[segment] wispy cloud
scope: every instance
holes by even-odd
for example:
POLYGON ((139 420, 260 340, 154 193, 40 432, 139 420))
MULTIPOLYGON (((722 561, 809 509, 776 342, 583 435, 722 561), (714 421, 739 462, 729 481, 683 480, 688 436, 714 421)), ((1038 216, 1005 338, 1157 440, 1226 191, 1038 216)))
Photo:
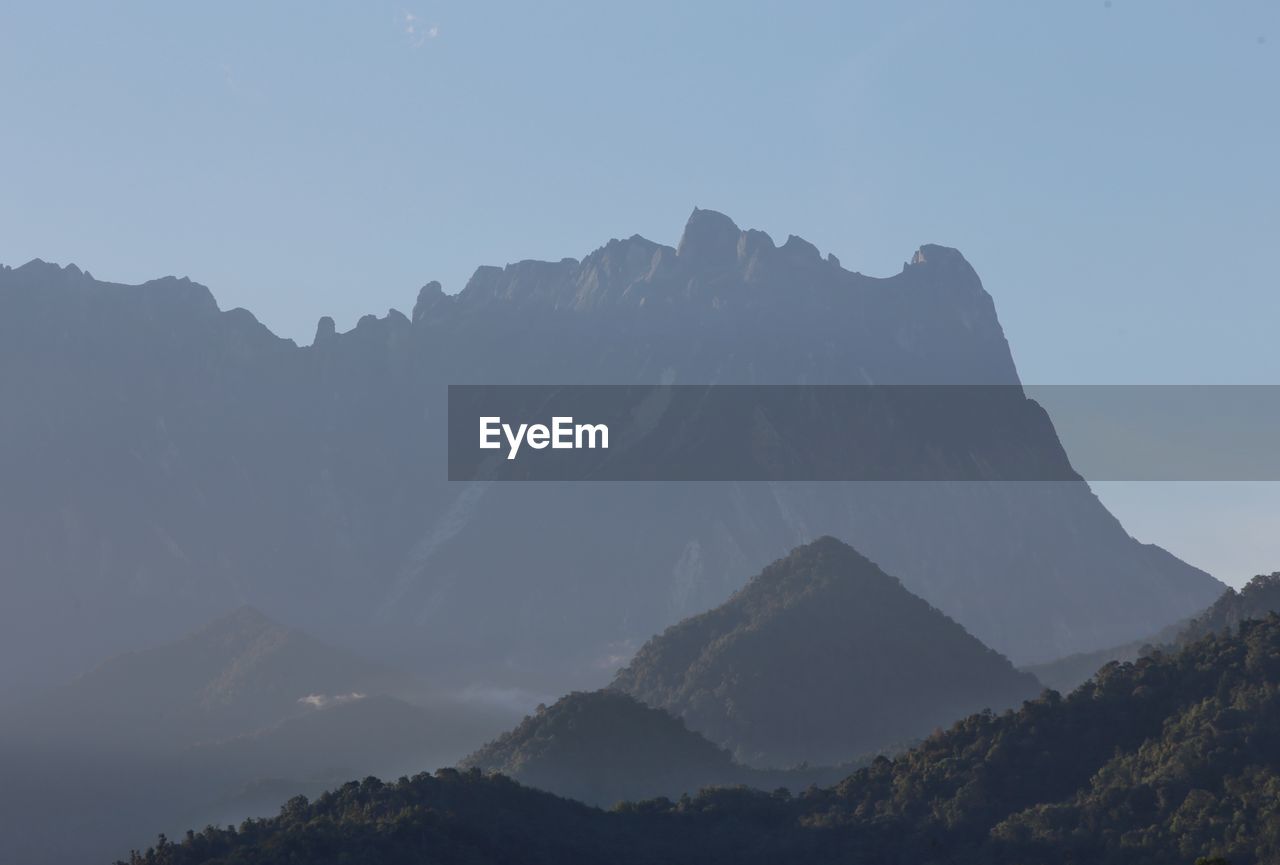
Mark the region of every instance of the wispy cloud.
POLYGON ((401 12, 399 19, 399 26, 413 48, 419 48, 430 40, 436 39, 439 35, 440 30, 438 24, 425 22, 415 13, 407 10, 401 12))
POLYGON ((339 705, 364 699, 366 695, 359 692, 353 692, 348 694, 331 695, 321 694, 311 694, 298 699, 297 703, 317 709, 322 709, 332 705, 339 705))

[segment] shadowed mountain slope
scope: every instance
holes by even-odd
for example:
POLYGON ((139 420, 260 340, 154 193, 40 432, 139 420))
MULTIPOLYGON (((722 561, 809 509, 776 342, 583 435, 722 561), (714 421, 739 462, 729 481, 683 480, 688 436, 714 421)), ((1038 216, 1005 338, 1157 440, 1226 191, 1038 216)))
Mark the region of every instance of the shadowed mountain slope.
POLYGON ((647 643, 611 686, 685 719, 689 726, 754 764, 787 765, 803 761, 829 765, 915 739, 982 708, 1004 709, 1036 696, 1042 688, 1032 675, 1016 671, 1011 664, 847 545, 826 536, 772 564, 720 607, 678 623, 647 643))

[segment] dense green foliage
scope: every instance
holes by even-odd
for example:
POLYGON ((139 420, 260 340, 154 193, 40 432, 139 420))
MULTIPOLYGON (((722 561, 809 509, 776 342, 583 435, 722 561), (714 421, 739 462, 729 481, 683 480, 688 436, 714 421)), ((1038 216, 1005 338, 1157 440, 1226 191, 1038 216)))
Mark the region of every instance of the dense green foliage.
POLYGON ((524 784, 596 805, 608 806, 625 799, 674 798, 706 787, 744 785, 764 789, 783 787, 796 791, 818 783, 834 783, 852 771, 852 767, 799 767, 789 770, 756 769, 737 764, 726 749, 718 747, 663 710, 651 708, 618 691, 575 692, 544 708, 466 759, 461 766, 509 776, 524 784))
POLYGON ((801 762, 835 764, 919 738, 983 708, 1004 709, 1037 695, 1042 688, 1032 675, 1016 671, 1011 664, 849 546, 827 536, 799 548, 767 568, 721 606, 673 626, 641 648, 632 663, 619 673, 612 687, 683 718, 690 728, 732 749, 741 760, 756 765, 783 766, 801 762))
POLYGON ((366 862, 394 865, 412 863, 873 862, 885 865, 1185 865, 1222 856, 1235 865, 1262 865, 1280 860, 1280 616, 1198 640, 1183 650, 1110 666, 1065 699, 1050 691, 1016 712, 975 714, 895 760, 880 759, 829 789, 812 789, 798 796, 716 788, 677 802, 655 800, 599 811, 478 773, 445 772, 384 785, 373 780, 348 785, 311 803, 293 799, 276 819, 248 823, 238 829, 212 829, 134 857, 133 865, 247 865, 366 862))
POLYGON ((1180 630, 1175 642, 1182 645, 1192 642, 1212 633, 1220 633, 1239 626, 1242 621, 1263 618, 1274 612, 1280 612, 1280 571, 1267 575, 1256 575, 1239 591, 1229 588, 1205 611, 1180 630))
POLYGON ((1240 591, 1229 588, 1209 607, 1194 617, 1175 623, 1144 639, 1092 652, 1075 654, 1046 663, 1025 668, 1047 686, 1068 693, 1092 676, 1097 670, 1110 661, 1132 661, 1158 648, 1166 650, 1193 642, 1209 634, 1227 631, 1245 620, 1262 618, 1273 612, 1280 612, 1280 572, 1267 575, 1257 575, 1240 591))

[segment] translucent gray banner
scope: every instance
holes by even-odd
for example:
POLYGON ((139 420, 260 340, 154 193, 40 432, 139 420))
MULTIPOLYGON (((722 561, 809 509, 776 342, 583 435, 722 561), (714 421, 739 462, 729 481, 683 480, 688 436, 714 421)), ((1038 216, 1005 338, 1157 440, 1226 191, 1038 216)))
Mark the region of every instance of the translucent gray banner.
POLYGON ((688 385, 581 386, 469 385, 449 387, 449 480, 660 481, 923 481, 1280 480, 1280 387, 1258 386, 688 385))

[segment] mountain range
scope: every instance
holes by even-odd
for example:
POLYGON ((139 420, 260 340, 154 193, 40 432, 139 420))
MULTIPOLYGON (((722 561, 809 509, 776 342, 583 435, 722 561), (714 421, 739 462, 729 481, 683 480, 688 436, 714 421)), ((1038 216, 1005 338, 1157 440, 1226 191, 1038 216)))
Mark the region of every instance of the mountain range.
MULTIPOLYGON (((611 242, 580 259, 481 267, 457 295, 429 282, 407 315, 367 316, 345 333, 323 318, 309 347, 278 338, 243 309, 221 311, 209 290, 184 278, 122 286, 40 261, 0 271, 0 506, 0 567, 10 577, 0 623, 0 692, 15 695, 43 690, 113 655, 181 637, 228 608, 248 604, 325 640, 443 683, 563 693, 597 686, 650 634, 725 601, 749 575, 797 545, 828 534, 852 544, 991 648, 1024 665, 1134 640, 1197 612, 1219 595, 1221 584, 1163 551, 1132 539, 1082 482, 857 484, 450 484, 444 480, 445 387, 464 383, 983 383, 1017 385, 1019 379, 991 299, 960 252, 929 244, 886 279, 853 273, 796 236, 780 244, 713 211, 695 210, 675 248, 636 237, 611 242)), ((1049 426, 1017 446, 1062 457, 1049 426)))
POLYGON ((0 861, 55 865, 103 860, 107 851, 133 845, 159 827, 234 821, 273 810, 282 800, 299 793, 316 794, 349 778, 376 772, 390 776, 450 764, 511 723, 519 715, 435 694, 415 678, 276 622, 253 608, 243 607, 223 615, 181 639, 111 658, 70 682, 0 711, 0 772, 6 780, 0 802, 0 861))
POLYGON ((371 860, 387 865, 422 861, 424 854, 441 863, 611 863, 797 862, 947 865, 1263 865, 1280 858, 1280 798, 1280 616, 1263 620, 1244 622, 1232 632, 1205 637, 1175 652, 1108 667, 1066 698, 1050 691, 1014 712, 974 714, 895 759, 880 758, 834 785, 793 795, 732 788, 709 789, 696 796, 625 804, 607 812, 523 787, 507 778, 452 770, 385 783, 374 778, 350 782, 311 801, 302 796, 285 803, 277 817, 229 828, 210 827, 177 844, 165 841, 128 859, 130 865, 255 865, 303 859, 318 864, 371 860))
POLYGON ((663 796, 674 798, 716 785, 800 791, 817 782, 833 783, 877 753, 891 753, 977 710, 1005 710, 1040 694, 1041 684, 984 645, 848 546, 828 536, 803 546, 766 568, 721 606, 679 623, 646 643, 606 691, 573 693, 534 714, 463 761, 460 766, 505 774, 525 784, 596 805, 663 796))

